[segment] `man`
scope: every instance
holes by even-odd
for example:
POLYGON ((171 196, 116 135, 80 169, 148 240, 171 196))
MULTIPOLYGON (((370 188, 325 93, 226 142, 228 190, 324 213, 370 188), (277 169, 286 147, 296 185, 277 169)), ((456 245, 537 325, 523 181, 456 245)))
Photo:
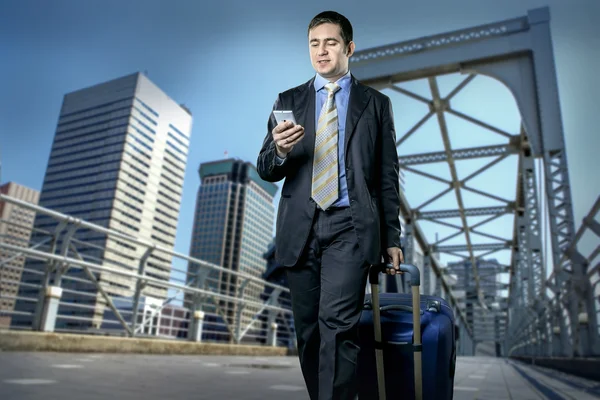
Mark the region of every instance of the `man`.
POLYGON ((257 169, 263 180, 274 182, 284 179, 276 226, 276 259, 287 268, 300 363, 311 400, 354 399, 357 391, 356 365, 359 348, 357 344, 357 326, 362 308, 369 266, 380 264, 383 256, 396 267, 388 273, 395 274, 403 258, 400 248, 399 199, 399 176, 392 106, 388 97, 358 82, 350 73, 348 63, 355 49, 351 23, 343 16, 331 10, 315 16, 308 28, 310 58, 316 73, 308 82, 279 94, 274 106, 278 110, 292 110, 298 126, 289 121, 278 124, 272 113, 268 123, 268 130, 257 161, 257 169))

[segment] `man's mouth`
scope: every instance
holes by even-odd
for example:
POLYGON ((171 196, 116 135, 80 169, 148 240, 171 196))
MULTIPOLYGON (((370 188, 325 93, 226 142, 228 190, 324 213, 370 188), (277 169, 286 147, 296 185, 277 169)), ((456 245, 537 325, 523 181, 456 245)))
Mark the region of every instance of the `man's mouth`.
POLYGON ((322 65, 327 63, 330 61, 328 60, 320 60, 319 59, 318 64, 322 65))

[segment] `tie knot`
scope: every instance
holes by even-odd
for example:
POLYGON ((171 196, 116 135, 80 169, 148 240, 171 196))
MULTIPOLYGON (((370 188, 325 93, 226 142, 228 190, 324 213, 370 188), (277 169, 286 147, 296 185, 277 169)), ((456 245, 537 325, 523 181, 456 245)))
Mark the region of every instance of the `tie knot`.
POLYGON ((331 82, 327 84, 326 83, 325 87, 331 96, 332 95, 340 89, 340 87, 338 84, 331 82))

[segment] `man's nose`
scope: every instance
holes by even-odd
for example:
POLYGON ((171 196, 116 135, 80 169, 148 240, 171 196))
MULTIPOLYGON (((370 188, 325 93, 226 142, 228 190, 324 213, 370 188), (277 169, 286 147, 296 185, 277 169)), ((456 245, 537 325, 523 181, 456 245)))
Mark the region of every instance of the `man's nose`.
POLYGON ((322 45, 320 45, 318 49, 318 55, 323 55, 327 54, 326 48, 324 44, 322 45))

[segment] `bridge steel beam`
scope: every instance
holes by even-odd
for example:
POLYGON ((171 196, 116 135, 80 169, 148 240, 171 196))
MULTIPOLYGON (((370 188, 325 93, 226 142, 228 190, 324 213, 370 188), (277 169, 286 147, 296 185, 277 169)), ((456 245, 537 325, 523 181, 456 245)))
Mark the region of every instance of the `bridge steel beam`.
MULTIPOLYGON (((403 216, 410 219, 411 234, 427 256, 433 251, 444 251, 471 261, 477 297, 485 310, 476 261, 483 255, 475 256, 474 252, 486 248, 493 252, 508 245, 512 250, 509 292, 509 315, 504 346, 506 354, 537 351, 550 356, 571 357, 580 354, 590 355, 596 351, 598 327, 594 302, 590 300, 590 287, 585 260, 572 251, 575 229, 568 168, 550 30, 550 13, 548 7, 528 11, 525 16, 460 30, 372 48, 356 52, 351 59, 351 72, 365 84, 381 90, 388 88, 428 104, 430 110, 412 129, 397 141, 398 146, 430 118, 437 117, 444 143, 444 151, 399 157, 401 168, 447 184, 447 189, 422 205, 411 207, 402 193, 401 210, 403 216), (522 118, 522 131, 520 135, 509 134, 452 109, 450 99, 478 75, 488 76, 502 82, 513 94, 522 118), (462 207, 461 190, 468 190, 506 204, 506 209, 515 213, 515 227, 512 241, 477 245, 471 242, 469 234, 473 230, 467 225, 466 216, 474 211, 462 207), (460 208, 452 216, 460 217, 462 226, 455 226, 465 238, 465 246, 430 246, 419 225, 419 216, 430 221, 444 216, 420 209, 453 190, 460 208), (466 181, 483 170, 515 153, 519 158, 518 192, 522 197, 518 206, 510 201, 467 187, 466 181), (444 113, 450 113, 504 136, 509 141, 504 145, 459 150, 450 148, 445 127, 444 113), (453 165, 455 160, 495 155, 495 161, 466 179, 458 180, 453 165), (445 98, 440 97, 435 76, 450 73, 463 73, 468 77, 445 98), (412 165, 445 161, 450 165, 452 180, 445 179, 412 169, 412 165), (548 216, 552 258, 552 276, 546 281, 541 223, 548 216), (397 83, 424 78, 429 82, 432 100, 397 87, 397 83), (535 159, 542 160, 546 208, 545 213, 540 212, 541 193, 537 193, 535 159), (559 342, 542 347, 534 344, 543 337, 559 342), (467 256, 457 255, 455 251, 467 251, 467 256)), ((436 277, 436 293, 441 286, 448 290, 438 257, 429 257, 428 261, 436 277)), ((504 210, 488 208, 487 213, 502 214, 504 210)))

